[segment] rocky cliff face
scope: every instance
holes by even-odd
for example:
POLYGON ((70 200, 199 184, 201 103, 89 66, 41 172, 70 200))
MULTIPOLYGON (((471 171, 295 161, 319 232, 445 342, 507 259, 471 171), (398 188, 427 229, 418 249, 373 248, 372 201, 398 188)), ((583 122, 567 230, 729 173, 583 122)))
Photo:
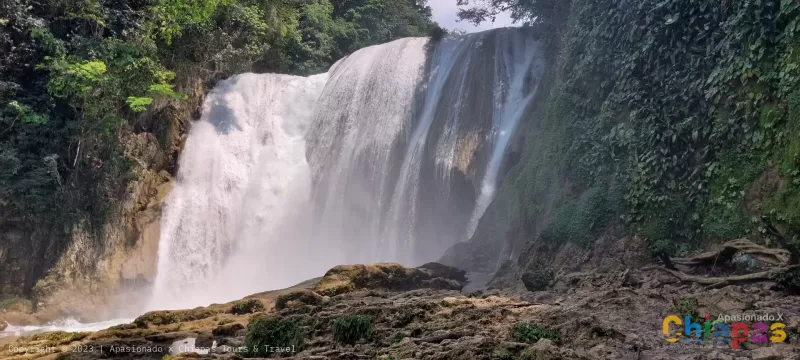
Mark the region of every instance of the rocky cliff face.
POLYGON ((155 104, 139 118, 135 125, 120 134, 127 158, 131 164, 130 177, 121 202, 116 205, 104 224, 90 231, 80 226, 70 229, 30 229, 21 218, 4 217, 0 223, 0 294, 3 298, 26 297, 35 299, 32 305, 35 315, 18 319, 22 324, 42 322, 66 316, 71 316, 89 321, 109 316, 107 305, 115 297, 149 285, 154 280, 160 231, 161 205, 170 189, 176 168, 177 158, 190 124, 205 96, 206 85, 202 79, 194 78, 180 86, 190 97, 183 101, 163 101, 155 104), (67 244, 62 248, 57 248, 55 244, 67 244))

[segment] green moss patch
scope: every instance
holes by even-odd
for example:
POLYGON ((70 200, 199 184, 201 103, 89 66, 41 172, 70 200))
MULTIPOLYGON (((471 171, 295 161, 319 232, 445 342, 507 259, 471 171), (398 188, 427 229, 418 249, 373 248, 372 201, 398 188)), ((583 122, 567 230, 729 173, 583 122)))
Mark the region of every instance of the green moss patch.
MULTIPOLYGON (((253 318, 247 326, 244 345, 247 347, 248 351, 245 355, 248 357, 268 357, 276 352, 276 348, 288 348, 292 347, 296 351, 302 351, 305 346, 305 341, 307 337, 307 332, 298 319, 281 318, 269 316, 253 318)), ((292 353, 281 352, 281 354, 289 355, 292 353)))
POLYGON ((351 315, 340 317, 334 320, 332 327, 335 341, 345 344, 354 344, 360 340, 364 340, 371 341, 373 333, 372 318, 364 315, 351 315))
POLYGON ((534 343, 541 339, 549 339, 553 341, 559 341, 561 337, 559 333, 539 325, 525 322, 521 322, 514 325, 512 329, 512 337, 514 341, 526 343, 534 343))

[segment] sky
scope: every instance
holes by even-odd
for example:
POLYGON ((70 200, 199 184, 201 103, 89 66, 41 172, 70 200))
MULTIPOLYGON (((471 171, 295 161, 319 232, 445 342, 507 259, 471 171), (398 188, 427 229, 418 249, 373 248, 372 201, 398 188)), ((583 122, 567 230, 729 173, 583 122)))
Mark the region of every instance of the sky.
POLYGON ((428 4, 432 9, 434 19, 442 27, 446 29, 461 29, 470 32, 476 32, 500 27, 511 26, 512 22, 509 13, 502 13, 498 15, 494 23, 489 22, 485 22, 477 27, 467 21, 458 22, 457 12, 458 8, 456 4, 458 0, 428 0, 428 4))

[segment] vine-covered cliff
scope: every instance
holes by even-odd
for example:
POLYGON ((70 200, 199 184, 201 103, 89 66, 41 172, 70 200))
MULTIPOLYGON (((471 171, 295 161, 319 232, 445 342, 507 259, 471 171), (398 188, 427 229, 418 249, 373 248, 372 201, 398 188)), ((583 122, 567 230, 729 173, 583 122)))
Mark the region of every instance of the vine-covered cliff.
MULTIPOLYGON (((552 255, 566 246, 591 250, 599 239, 637 237, 653 257, 688 253, 711 243, 747 236, 770 245, 796 241, 800 230, 800 83, 800 4, 793 1, 621 1, 599 0, 567 2, 544 1, 522 2, 493 1, 496 6, 511 4, 520 20, 528 19, 542 30, 542 36, 550 40, 550 63, 536 113, 530 117, 519 161, 510 170, 497 197, 470 242, 452 248, 444 258, 448 262, 478 271, 494 271, 506 259, 523 270, 550 266, 552 255)), ((461 16, 478 21, 497 8, 477 6, 461 16)))

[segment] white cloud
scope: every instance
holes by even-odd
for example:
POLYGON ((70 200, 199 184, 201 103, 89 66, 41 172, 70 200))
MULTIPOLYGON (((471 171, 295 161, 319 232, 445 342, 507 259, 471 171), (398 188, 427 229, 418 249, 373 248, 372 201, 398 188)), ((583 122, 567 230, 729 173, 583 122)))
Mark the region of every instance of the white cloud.
POLYGON ((428 0, 428 5, 432 8, 433 18, 442 27, 446 29, 461 29, 468 32, 476 32, 501 27, 514 26, 510 14, 506 12, 499 14, 494 22, 485 22, 476 27, 471 23, 465 21, 457 22, 458 18, 457 13, 458 9, 457 0, 428 0))

